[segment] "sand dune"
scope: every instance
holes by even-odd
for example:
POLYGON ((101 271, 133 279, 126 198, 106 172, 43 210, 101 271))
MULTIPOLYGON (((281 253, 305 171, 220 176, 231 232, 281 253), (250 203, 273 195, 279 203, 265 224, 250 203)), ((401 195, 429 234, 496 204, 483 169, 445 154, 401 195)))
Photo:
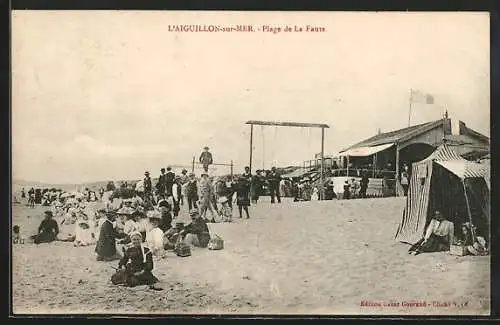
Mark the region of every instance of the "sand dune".
MULTIPOLYGON (((210 224, 211 228, 225 239, 225 250, 194 249, 191 257, 181 258, 169 253, 166 259, 156 262, 154 273, 161 281, 162 291, 153 291, 146 287, 128 288, 113 286, 109 280, 117 263, 95 262, 94 247, 74 247, 69 243, 58 242, 36 246, 31 244, 13 246, 13 313, 154 313, 177 314, 187 313, 332 314, 436 314, 444 315, 489 314, 490 288, 490 257, 457 257, 442 253, 426 254, 411 256, 406 253, 409 246, 392 241, 400 218, 405 199, 394 198, 336 201, 296 202, 286 201, 279 205, 270 205, 268 197, 251 208, 251 219, 237 219, 231 224, 210 224), (361 301, 384 304, 395 302, 400 306, 363 307, 361 301), (408 302, 426 301, 430 306, 424 307, 408 306, 408 302)), ((21 226, 26 235, 35 230, 41 219, 42 207, 31 210, 21 205, 13 205, 13 222, 21 226)))

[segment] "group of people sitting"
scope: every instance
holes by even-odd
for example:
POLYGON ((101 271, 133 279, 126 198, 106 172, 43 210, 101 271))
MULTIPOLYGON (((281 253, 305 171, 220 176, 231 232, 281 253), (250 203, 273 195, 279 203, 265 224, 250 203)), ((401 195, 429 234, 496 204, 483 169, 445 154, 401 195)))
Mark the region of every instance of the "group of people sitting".
POLYGON ((486 255, 488 252, 486 241, 482 236, 477 235, 475 226, 469 222, 466 222, 461 225, 461 231, 459 236, 455 236, 455 230, 454 223, 446 219, 440 211, 435 211, 428 225, 422 238, 410 247, 409 254, 416 255, 423 253, 430 252, 449 251, 452 244, 464 247, 466 254, 473 255, 486 255))

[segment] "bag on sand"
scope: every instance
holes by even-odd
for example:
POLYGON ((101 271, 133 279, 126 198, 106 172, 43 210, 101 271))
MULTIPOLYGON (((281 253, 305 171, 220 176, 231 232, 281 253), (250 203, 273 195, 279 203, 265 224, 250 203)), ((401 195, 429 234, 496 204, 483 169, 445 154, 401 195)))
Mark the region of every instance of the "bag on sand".
POLYGON ((222 238, 217 234, 214 233, 213 237, 210 240, 207 247, 211 250, 222 250, 224 247, 224 242, 222 238))
POLYGON ((178 236, 178 238, 174 248, 174 252, 177 256, 182 257, 192 256, 191 255, 191 250, 190 246, 184 243, 183 240, 182 236, 178 236))

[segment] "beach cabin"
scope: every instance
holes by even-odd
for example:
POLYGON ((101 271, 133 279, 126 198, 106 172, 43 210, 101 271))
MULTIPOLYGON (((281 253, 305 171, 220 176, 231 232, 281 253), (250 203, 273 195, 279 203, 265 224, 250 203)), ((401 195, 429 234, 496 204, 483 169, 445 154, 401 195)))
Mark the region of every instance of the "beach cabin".
MULTIPOLYGON (((404 165, 408 166, 410 176, 413 163, 425 159, 438 147, 444 142, 456 152, 465 159, 476 160, 489 154, 490 146, 490 141, 488 137, 467 127, 462 121, 446 118, 384 133, 380 132, 376 135, 344 149, 339 152, 339 168, 331 171, 331 176, 337 180, 336 184, 342 184, 347 179, 355 178, 359 180, 363 172, 367 172, 369 176, 368 196, 399 196, 403 193, 399 177, 404 165)), ((336 191, 343 190, 337 186, 335 186, 336 191)))

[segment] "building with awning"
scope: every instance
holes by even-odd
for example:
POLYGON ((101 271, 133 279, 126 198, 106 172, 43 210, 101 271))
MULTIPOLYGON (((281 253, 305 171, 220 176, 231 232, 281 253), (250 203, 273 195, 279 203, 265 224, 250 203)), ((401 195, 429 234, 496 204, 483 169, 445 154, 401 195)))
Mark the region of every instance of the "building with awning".
POLYGON ((368 171, 371 177, 382 177, 394 180, 395 187, 399 187, 397 171, 402 171, 404 165, 408 166, 410 174, 412 163, 425 159, 438 147, 444 142, 462 157, 473 160, 477 160, 479 156, 488 154, 490 149, 490 141, 488 137, 467 127, 462 121, 445 118, 389 132, 378 134, 344 149, 339 152, 342 168, 348 170, 346 175, 359 174, 359 170, 368 171))

